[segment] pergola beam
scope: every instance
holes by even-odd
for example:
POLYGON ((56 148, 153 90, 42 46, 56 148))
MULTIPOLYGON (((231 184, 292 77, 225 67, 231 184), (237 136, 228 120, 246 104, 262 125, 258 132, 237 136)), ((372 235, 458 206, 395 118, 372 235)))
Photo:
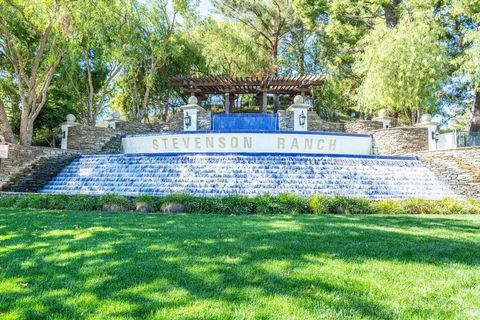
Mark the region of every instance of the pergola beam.
POLYGON ((324 76, 311 76, 300 75, 296 76, 279 77, 279 76, 253 77, 217 77, 213 76, 207 77, 175 77, 170 79, 171 87, 180 88, 187 94, 192 94, 198 96, 205 96, 211 94, 220 94, 225 96, 225 108, 227 113, 229 113, 235 99, 235 95, 242 94, 256 94, 262 96, 262 111, 266 113, 267 93, 278 95, 288 95, 293 96, 299 94, 303 96, 312 94, 312 89, 322 85, 325 80, 324 76))

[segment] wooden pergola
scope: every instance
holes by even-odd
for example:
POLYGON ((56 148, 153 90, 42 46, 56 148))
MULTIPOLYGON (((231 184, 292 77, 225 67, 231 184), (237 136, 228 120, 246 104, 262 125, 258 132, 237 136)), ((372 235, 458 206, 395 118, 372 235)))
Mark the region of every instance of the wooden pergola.
POLYGON ((217 77, 213 76, 207 77, 175 77, 170 79, 171 86, 182 89, 187 94, 196 96, 200 101, 205 99, 210 94, 220 94, 225 95, 225 112, 230 113, 230 107, 238 94, 256 94, 258 101, 261 101, 262 108, 262 112, 267 113, 267 94, 282 95, 288 95, 292 97, 299 95, 305 96, 312 95, 314 87, 321 86, 325 79, 323 76, 312 76, 300 75, 285 77, 274 76, 258 77, 217 77))

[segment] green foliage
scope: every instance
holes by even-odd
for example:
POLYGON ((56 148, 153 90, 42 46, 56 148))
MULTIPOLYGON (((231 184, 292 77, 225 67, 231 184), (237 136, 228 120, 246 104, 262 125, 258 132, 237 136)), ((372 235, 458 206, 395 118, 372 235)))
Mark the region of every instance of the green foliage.
POLYGON ((413 125, 421 112, 433 112, 435 106, 436 92, 440 87, 440 82, 446 75, 446 47, 440 43, 440 34, 438 28, 424 17, 413 19, 405 19, 394 29, 378 24, 373 31, 364 39, 365 49, 355 64, 355 71, 364 78, 358 92, 358 100, 361 108, 370 112, 381 109, 386 109, 393 113, 403 114, 413 125))
POLYGON ((433 201, 426 200, 422 199, 406 199, 402 204, 402 209, 404 212, 408 212, 412 214, 437 214, 438 212, 436 203, 433 201))
POLYGON ((2 196, 4 197, 0 197, 0 207, 3 208, 11 208, 15 207, 15 204, 19 198, 18 196, 2 196))
POLYGON ((14 205, 15 208, 23 208, 40 209, 57 210, 61 210, 65 209, 69 200, 69 197, 65 195, 39 195, 34 194, 30 195, 25 195, 18 198, 14 205))
POLYGON ((102 206, 101 205, 98 197, 87 196, 83 195, 73 195, 68 197, 68 202, 65 209, 69 210, 82 211, 91 211, 100 210, 102 206))
POLYGON ((133 210, 134 208, 134 204, 132 200, 124 196, 109 194, 110 195, 105 195, 101 196, 98 200, 99 205, 104 206, 110 206, 114 205, 124 209, 127 210, 133 210))
POLYGON ((0 207, 25 208, 37 209, 90 211, 101 210, 113 206, 123 210, 135 210, 136 204, 141 203, 147 203, 152 210, 157 212, 161 210, 162 205, 176 203, 184 205, 187 213, 231 215, 244 215, 257 214, 261 215, 284 214, 388 214, 396 215, 401 214, 480 214, 480 200, 472 199, 461 200, 448 198, 438 201, 419 199, 393 200, 389 199, 376 201, 358 198, 336 196, 316 195, 309 198, 305 198, 291 194, 282 194, 277 196, 261 195, 252 198, 243 196, 205 197, 194 196, 185 194, 174 194, 162 197, 142 196, 131 198, 115 195, 106 195, 99 197, 94 196, 76 195, 69 196, 63 195, 30 194, 21 196, 8 196, 0 197, 0 207))
POLYGON ((333 197, 318 195, 320 196, 314 196, 309 199, 309 205, 313 213, 318 214, 367 214, 374 213, 371 205, 371 201, 364 199, 343 197, 339 196, 333 196, 333 197))
POLYGON ((389 214, 394 214, 392 215, 400 214, 404 214, 404 212, 400 201, 396 200, 388 199, 384 200, 380 200, 375 202, 372 202, 372 210, 374 213, 389 214))
POLYGON ((194 27, 189 35, 190 41, 193 41, 202 50, 202 54, 205 59, 206 68, 205 73, 213 75, 236 76, 250 76, 255 73, 268 67, 268 59, 264 50, 260 50, 255 44, 255 35, 238 23, 227 21, 215 20, 211 18, 207 18, 198 25, 194 27))

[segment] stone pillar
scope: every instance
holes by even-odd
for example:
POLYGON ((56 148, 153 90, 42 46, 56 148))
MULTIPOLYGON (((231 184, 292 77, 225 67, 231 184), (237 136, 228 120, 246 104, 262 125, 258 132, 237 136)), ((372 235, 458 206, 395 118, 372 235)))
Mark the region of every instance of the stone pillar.
POLYGON ((66 117, 66 122, 62 123, 61 128, 61 149, 65 149, 64 150, 68 149, 68 128, 74 126, 79 125, 76 121, 76 119, 74 115, 69 113, 66 117))
POLYGON ((293 112, 294 127, 294 131, 308 131, 308 111, 310 107, 310 106, 304 103, 304 100, 302 96, 298 95, 294 98, 294 104, 293 104, 286 110, 289 112, 293 112))
POLYGON ((383 124, 383 129, 387 129, 392 127, 392 118, 387 116, 387 113, 385 109, 382 109, 378 111, 377 117, 373 118, 372 121, 382 122, 383 124))
POLYGON ((180 108, 183 112, 184 118, 183 116, 184 131, 197 131, 198 123, 198 112, 206 112, 203 108, 198 105, 198 100, 195 96, 191 96, 188 100, 188 104, 184 106, 180 107, 180 108))
POLYGON ((415 127, 423 128, 427 128, 428 132, 427 141, 428 139, 428 145, 429 151, 433 151, 437 149, 437 145, 436 147, 437 141, 436 132, 438 124, 437 122, 433 122, 432 120, 432 116, 426 113, 422 115, 420 119, 420 123, 415 124, 415 127))

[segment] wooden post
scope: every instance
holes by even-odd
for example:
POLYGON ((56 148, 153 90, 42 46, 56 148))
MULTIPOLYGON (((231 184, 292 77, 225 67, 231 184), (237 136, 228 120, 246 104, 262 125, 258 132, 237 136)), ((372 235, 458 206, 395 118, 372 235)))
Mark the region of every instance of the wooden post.
POLYGON ((262 94, 262 113, 267 113, 267 93, 265 90, 262 94))
POLYGON ((279 96, 276 92, 273 97, 274 107, 274 113, 277 113, 279 109, 279 96))
POLYGON ((229 96, 230 102, 229 104, 233 112, 235 109, 235 101, 236 97, 234 93, 230 93, 229 96))
POLYGON ((231 93, 227 92, 225 94, 225 113, 228 114, 230 113, 230 94, 231 93))

